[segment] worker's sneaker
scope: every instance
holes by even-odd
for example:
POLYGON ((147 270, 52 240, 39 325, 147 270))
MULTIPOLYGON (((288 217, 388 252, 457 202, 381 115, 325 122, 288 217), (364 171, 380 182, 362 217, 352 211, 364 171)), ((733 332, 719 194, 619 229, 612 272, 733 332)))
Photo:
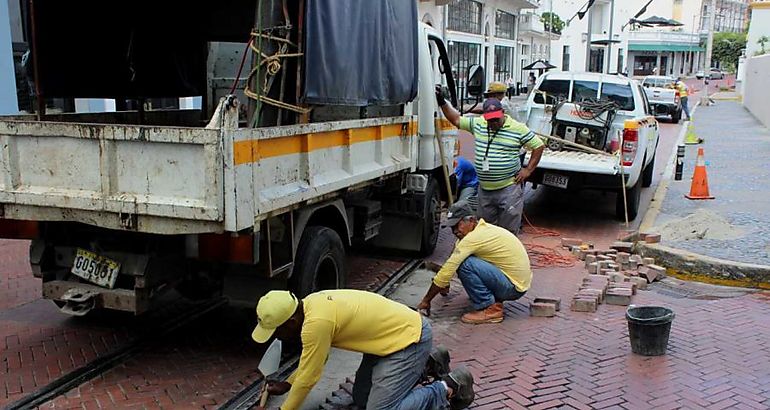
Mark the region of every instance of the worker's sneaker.
POLYGON ((436 346, 430 354, 426 364, 425 374, 435 380, 440 380, 450 372, 450 356, 448 350, 443 346, 436 346))
POLYGON ((504 318, 503 307, 502 303, 498 302, 486 308, 487 309, 466 313, 461 318, 462 323, 474 324, 497 323, 502 322, 504 318))
POLYGON ((466 408, 473 402, 475 395, 473 388, 473 376, 467 369, 465 366, 460 366, 441 379, 454 391, 452 395, 449 399, 450 406, 453 410, 466 408))

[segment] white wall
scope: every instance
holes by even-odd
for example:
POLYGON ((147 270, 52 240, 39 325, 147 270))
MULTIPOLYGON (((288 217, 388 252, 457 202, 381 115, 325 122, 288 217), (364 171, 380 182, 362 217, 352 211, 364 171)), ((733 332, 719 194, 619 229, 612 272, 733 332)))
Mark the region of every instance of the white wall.
MULTIPOLYGON (((762 47, 756 41, 763 35, 770 38, 770 8, 762 8, 754 6, 751 11, 751 21, 747 37, 746 52, 746 57, 753 57, 755 52, 759 51, 762 47)), ((770 51, 770 42, 765 44, 766 51, 770 51)))
POLYGON ((764 125, 770 128, 770 104, 767 103, 767 96, 770 95, 770 54, 766 55, 746 59, 744 94, 743 97, 743 105, 764 125))

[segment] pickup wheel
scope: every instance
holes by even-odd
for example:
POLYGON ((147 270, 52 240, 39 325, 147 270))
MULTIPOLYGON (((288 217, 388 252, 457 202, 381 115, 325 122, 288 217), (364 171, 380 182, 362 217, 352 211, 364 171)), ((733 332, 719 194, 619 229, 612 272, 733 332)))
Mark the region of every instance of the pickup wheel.
POLYGON ((674 124, 675 123, 679 123, 681 119, 682 111, 681 109, 680 109, 671 114, 671 119, 674 124))
POLYGON ((290 287, 300 298, 314 292, 326 289, 337 289, 343 287, 346 282, 345 255, 344 245, 337 232, 327 227, 319 226, 310 226, 305 229, 300 240, 294 265, 294 270, 290 280, 290 287))
POLYGON ((642 187, 645 188, 649 187, 652 185, 654 169, 655 159, 656 155, 653 156, 649 163, 644 169, 641 176, 642 180, 642 187))
POLYGON ((637 217, 641 195, 641 188, 642 182, 640 178, 632 188, 626 188, 626 205, 624 208, 624 198, 622 192, 618 192, 616 200, 616 217, 621 221, 625 220, 625 210, 627 207, 629 221, 633 220, 637 217))
POLYGON ((441 221, 440 198, 439 185, 435 178, 431 178, 428 183, 424 194, 423 209, 423 227, 420 250, 420 254, 426 256, 433 253, 437 245, 441 221))

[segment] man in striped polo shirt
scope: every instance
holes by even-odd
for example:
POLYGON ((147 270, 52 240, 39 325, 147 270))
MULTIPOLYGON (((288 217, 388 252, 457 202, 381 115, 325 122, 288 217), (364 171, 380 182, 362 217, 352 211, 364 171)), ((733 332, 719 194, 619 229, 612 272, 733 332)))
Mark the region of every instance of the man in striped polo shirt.
POLYGON ((514 120, 504 112, 501 102, 494 98, 488 98, 484 101, 482 117, 461 116, 457 110, 445 101, 442 94, 437 93, 437 101, 447 119, 454 125, 473 134, 475 143, 475 156, 474 163, 480 184, 478 195, 479 206, 478 211, 480 217, 486 221, 506 229, 515 234, 519 233, 523 208, 523 184, 535 169, 541 158, 545 145, 527 126, 514 120), (523 168, 519 154, 522 148, 531 150, 532 154, 527 167, 523 168))

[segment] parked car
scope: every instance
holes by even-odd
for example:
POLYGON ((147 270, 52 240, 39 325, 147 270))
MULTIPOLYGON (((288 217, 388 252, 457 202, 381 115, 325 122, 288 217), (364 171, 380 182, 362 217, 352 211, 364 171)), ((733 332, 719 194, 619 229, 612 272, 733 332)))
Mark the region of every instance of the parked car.
POLYGON ((672 123, 678 123, 681 118, 682 110, 681 101, 675 86, 676 78, 665 76, 646 76, 642 83, 654 116, 670 116, 672 123))
POLYGON ((547 148, 530 180, 535 185, 540 184, 573 191, 584 189, 616 192, 616 216, 623 220, 627 210, 629 220, 635 219, 638 213, 641 188, 651 186, 656 150, 659 138, 659 123, 654 119, 644 90, 638 81, 617 75, 577 72, 549 72, 539 78, 533 93, 529 96, 521 117, 530 129, 540 134, 554 136, 547 141, 547 148), (606 155, 596 152, 586 152, 560 140, 581 145, 610 154, 606 155))
POLYGON ((695 76, 696 76, 697 79, 703 79, 705 76, 705 72, 704 70, 700 70, 698 71, 697 71, 695 76))
POLYGON ((723 79, 724 77, 724 72, 721 70, 717 68, 711 68, 709 74, 709 78, 712 79, 723 79))

